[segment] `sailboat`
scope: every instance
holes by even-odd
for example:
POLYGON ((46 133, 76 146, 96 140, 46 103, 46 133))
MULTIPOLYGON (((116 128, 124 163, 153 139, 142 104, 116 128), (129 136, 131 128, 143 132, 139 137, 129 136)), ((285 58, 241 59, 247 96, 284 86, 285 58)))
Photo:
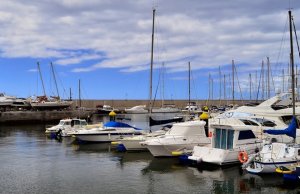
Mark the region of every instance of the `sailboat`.
POLYGON ((40 110, 58 109, 62 109, 69 108, 72 104, 74 102, 70 101, 67 101, 61 100, 59 94, 57 84, 53 67, 53 65, 51 62, 51 67, 53 75, 55 82, 57 93, 58 96, 50 96, 50 99, 46 94, 45 89, 39 63, 38 61, 37 65, 40 76, 41 81, 43 89, 43 94, 45 94, 41 96, 37 96, 36 99, 32 100, 31 101, 30 103, 33 109, 40 110))
POLYGON ((250 156, 248 161, 243 165, 247 172, 254 174, 271 173, 275 173, 277 168, 280 166, 282 169, 294 164, 297 164, 300 159, 300 146, 295 143, 296 135, 296 131, 298 126, 298 122, 295 115, 295 84, 294 63, 293 50, 292 19, 292 14, 290 9, 289 11, 290 37, 290 58, 292 73, 291 71, 292 83, 291 85, 292 89, 292 93, 293 117, 289 127, 283 130, 264 130, 265 133, 276 135, 285 134, 293 138, 293 143, 289 144, 274 142, 276 143, 265 144, 260 152, 257 153, 250 156))
POLYGON ((149 100, 149 119, 150 127, 154 125, 159 125, 174 122, 182 121, 183 119, 183 117, 176 117, 168 119, 162 120, 156 120, 152 118, 151 114, 155 112, 158 113, 162 113, 162 112, 166 113, 167 109, 170 113, 170 110, 177 112, 179 112, 179 109, 174 109, 174 107, 168 108, 170 107, 159 109, 155 109, 153 108, 152 93, 152 88, 153 62, 154 39, 155 17, 155 9, 153 9, 152 29, 152 35, 151 48, 151 52, 150 71, 150 75, 149 100))

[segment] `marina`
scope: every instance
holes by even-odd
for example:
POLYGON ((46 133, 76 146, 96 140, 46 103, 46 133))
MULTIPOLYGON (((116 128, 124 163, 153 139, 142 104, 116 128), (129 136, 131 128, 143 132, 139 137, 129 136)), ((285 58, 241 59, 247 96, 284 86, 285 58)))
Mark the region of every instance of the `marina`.
MULTIPOLYGON (((59 141, 55 139, 51 139, 45 136, 45 125, 8 126, 0 125, 0 150, 1 154, 0 158, 1 165, 0 169, 1 179, 0 177, 1 193, 100 193, 110 192, 113 193, 267 193, 271 192, 276 193, 296 193, 300 191, 300 186, 289 186, 284 183, 281 176, 273 175, 265 175, 259 176, 249 174, 241 170, 240 165, 231 166, 223 168, 215 167, 202 167, 196 168, 180 164, 177 158, 155 158, 148 152, 117 152, 114 146, 109 143, 91 144, 77 144, 72 137, 66 137, 59 141)), ((109 119, 104 117, 98 117, 97 122, 109 119)))
POLYGON ((133 1, 43 2, 35 5, 17 0, 0 6, 4 38, 0 40, 0 63, 4 64, 0 73, 3 80, 0 84, 0 193, 119 193, 123 194, 142 193, 182 194, 201 193, 226 194, 237 193, 300 193, 300 102, 299 69, 300 50, 296 27, 300 4, 295 0, 290 0, 287 10, 281 10, 288 5, 277 0, 260 2, 211 2, 204 0, 184 2, 173 0, 134 3, 133 1), (283 14, 288 11, 284 31, 280 27, 284 22, 283 14), (50 68, 50 73, 44 69, 50 68))

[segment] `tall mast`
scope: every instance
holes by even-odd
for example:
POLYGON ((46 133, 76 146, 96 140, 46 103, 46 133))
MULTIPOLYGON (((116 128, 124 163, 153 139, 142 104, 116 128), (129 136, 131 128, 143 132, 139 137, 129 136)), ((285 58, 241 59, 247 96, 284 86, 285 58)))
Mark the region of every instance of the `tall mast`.
POLYGON ((265 96, 264 97, 265 91, 265 85, 264 80, 265 82, 264 77, 264 72, 265 74, 264 69, 264 62, 262 59, 262 65, 261 76, 262 90, 262 100, 264 100, 265 96))
POLYGON ((290 35, 290 59, 291 67, 292 73, 291 71, 292 82, 291 86, 292 88, 292 92, 293 108, 293 116, 295 116, 295 81, 294 68, 294 64, 293 47, 293 43, 292 26, 292 19, 291 10, 289 10, 289 19, 290 35))
POLYGON ((252 80, 251 73, 249 73, 249 77, 250 87, 250 100, 252 100, 252 80))
POLYGON ((232 94, 233 106, 235 101, 234 90, 234 60, 232 60, 232 94))
POLYGON ((165 79, 164 78, 165 72, 164 61, 162 64, 162 75, 161 73, 162 79, 162 106, 163 108, 165 103, 164 102, 165 95, 164 91, 165 85, 165 79))
POLYGON ((58 98, 60 98, 59 92, 57 84, 56 76, 55 75, 54 68, 52 63, 51 61, 51 66, 53 77, 54 79, 57 92, 58 98))
POLYGON ((150 70, 150 84, 149 99, 149 113, 153 112, 152 111, 152 82, 153 66, 153 58, 154 42, 154 32, 155 16, 155 9, 153 9, 153 13, 152 26, 152 35, 151 50, 151 55, 150 70))
POLYGON ((38 61, 37 64, 37 65, 40 76, 41 81, 43 89, 44 96, 46 96, 46 94, 43 80, 40 68, 40 65, 38 61))
POLYGON ((219 65, 219 105, 221 105, 221 98, 222 94, 221 96, 222 91, 221 93, 222 88, 222 84, 221 86, 222 82, 221 80, 222 80, 221 70, 219 65))
POLYGON ((282 69, 282 92, 286 91, 285 90, 285 80, 284 69, 282 69))
MULTIPOLYGON (((224 73, 224 100, 223 104, 225 105, 225 102, 227 98, 226 97, 226 76, 224 73)), ((227 102, 226 103, 227 105, 227 102)))
POLYGON ((81 107, 81 82, 79 78, 79 84, 78 82, 79 86, 79 107, 81 107))
POLYGON ((188 112, 190 115, 190 110, 191 106, 190 101, 190 70, 191 72, 190 68, 191 70, 190 65, 190 61, 188 64, 188 80, 189 78, 188 84, 188 88, 189 102, 188 101, 189 107, 188 112))
POLYGON ((267 83, 267 87, 268 89, 267 90, 267 95, 269 100, 270 96, 270 64, 269 57, 267 57, 267 80, 268 78, 267 83))

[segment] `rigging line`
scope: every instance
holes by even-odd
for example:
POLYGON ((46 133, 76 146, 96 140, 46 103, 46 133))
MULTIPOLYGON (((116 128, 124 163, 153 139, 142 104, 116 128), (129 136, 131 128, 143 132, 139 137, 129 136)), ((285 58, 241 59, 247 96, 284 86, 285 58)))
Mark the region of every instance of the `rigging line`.
POLYGON ((239 88, 240 92, 240 96, 241 96, 242 103, 244 103, 243 100, 242 92, 239 81, 237 72, 236 67, 234 64, 234 69, 238 83, 239 88))
POLYGON ((276 64, 278 64, 279 63, 279 59, 282 53, 283 49, 283 43, 285 42, 286 38, 286 33, 285 32, 287 31, 288 17, 287 15, 287 17, 286 22, 283 30, 281 42, 278 55, 277 57, 276 64))
POLYGON ((293 17, 292 16, 292 21, 294 29, 294 32, 296 40, 298 51, 299 59, 300 57, 300 51, 299 46, 297 33, 296 28, 293 17))
POLYGON ((259 80, 259 84, 257 90, 257 94, 256 101, 258 101, 258 99, 260 88, 262 76, 262 73, 263 69, 261 67, 260 79, 259 80))

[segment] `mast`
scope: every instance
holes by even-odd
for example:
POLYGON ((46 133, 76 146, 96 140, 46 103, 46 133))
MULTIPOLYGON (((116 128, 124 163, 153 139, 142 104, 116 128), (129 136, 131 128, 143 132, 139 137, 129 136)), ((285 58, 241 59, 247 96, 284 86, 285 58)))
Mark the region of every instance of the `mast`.
POLYGON ((286 91, 285 90, 285 80, 284 69, 282 69, 282 92, 286 91))
POLYGON ((46 94, 43 80, 40 68, 40 66, 39 62, 37 62, 38 72, 39 70, 40 77, 42 84, 44 96, 46 96, 46 94))
POLYGON ((79 78, 79 107, 81 107, 81 82, 79 78))
POLYGON ((153 66, 153 58, 154 42, 154 32, 155 16, 155 9, 153 9, 152 27, 152 34, 151 49, 151 54, 150 69, 150 86, 149 90, 150 88, 149 95, 149 113, 153 112, 152 111, 152 82, 153 66))
POLYGON ((190 70, 191 72, 190 68, 191 70, 190 66, 190 62, 188 62, 188 80, 189 78, 188 84, 188 88, 189 102, 188 103, 189 105, 188 112, 190 116, 190 110, 191 106, 190 102, 191 104, 190 99, 190 70))
POLYGON ((59 90, 58 89, 57 82, 55 74, 54 69, 52 62, 51 63, 51 67, 53 76, 55 83, 56 88, 58 97, 60 100, 59 90))
POLYGON ((293 47, 293 43, 292 26, 292 19, 291 10, 289 10, 289 25, 290 29, 289 27, 290 33, 290 62, 292 73, 291 71, 292 82, 291 86, 292 88, 292 92, 293 108, 293 116, 295 116, 295 81, 294 68, 294 64, 293 47))
POLYGON ((222 84, 221 78, 222 80, 221 70, 219 65, 219 105, 221 105, 221 98, 222 94, 221 96, 222 91, 221 93, 222 87, 221 83, 222 84))
POLYGON ((234 90, 234 60, 232 60, 232 96, 233 106, 235 101, 234 90))
POLYGON ((249 73, 249 77, 250 87, 250 102, 252 99, 252 94, 251 96, 252 92, 252 80, 251 73, 249 73))
POLYGON ((267 57, 267 89, 268 87, 267 92, 267 96, 269 100, 270 97, 270 64, 269 57, 267 57))
POLYGON ((226 105, 227 105, 227 101, 225 100, 227 100, 226 95, 226 76, 224 73, 224 100, 223 104, 225 105, 225 101, 226 101, 226 105))
POLYGON ((72 98, 72 91, 70 87, 69 91, 69 95, 70 97, 69 99, 71 102, 72 98))

